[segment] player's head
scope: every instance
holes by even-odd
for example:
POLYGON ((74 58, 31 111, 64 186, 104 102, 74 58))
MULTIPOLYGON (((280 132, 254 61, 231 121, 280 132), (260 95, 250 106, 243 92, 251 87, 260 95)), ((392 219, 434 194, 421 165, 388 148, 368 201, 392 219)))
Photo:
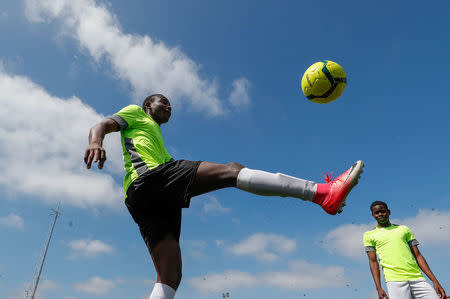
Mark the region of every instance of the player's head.
POLYGON ((169 101, 164 95, 160 94, 154 94, 147 97, 143 102, 142 107, 145 112, 150 116, 160 125, 167 122, 170 118, 172 109, 169 101))
POLYGON ((370 210, 373 211, 373 207, 377 206, 378 205, 385 206, 383 207, 387 210, 389 210, 387 205, 388 204, 382 201, 375 201, 373 202, 372 202, 370 206, 370 210))
POLYGON ((389 209, 386 203, 382 201, 375 201, 371 203, 370 208, 372 215, 379 224, 381 225, 389 223, 390 210, 389 209))

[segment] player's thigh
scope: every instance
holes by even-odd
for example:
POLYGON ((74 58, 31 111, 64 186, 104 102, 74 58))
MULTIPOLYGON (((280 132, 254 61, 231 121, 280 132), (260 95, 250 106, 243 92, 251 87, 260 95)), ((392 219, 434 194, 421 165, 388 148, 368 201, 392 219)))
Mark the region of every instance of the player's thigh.
POLYGON ((240 171, 244 166, 238 163, 234 162, 229 163, 225 164, 202 161, 199 166, 197 170, 196 177, 193 184, 193 194, 197 195, 203 193, 222 188, 235 186, 237 177, 240 171))
POLYGON ((197 178, 200 180, 219 180, 236 179, 239 172, 244 166, 236 162, 232 162, 224 164, 220 163, 217 163, 202 161, 199 166, 197 170, 197 178))
POLYGON ((389 297, 389 299, 412 299, 411 292, 411 290, 408 282, 406 281, 399 282, 395 281, 391 281, 386 283, 387 288, 389 297))
POLYGON ((422 281, 411 281, 410 284, 411 292, 413 296, 412 297, 412 298, 417 299, 439 299, 439 298, 436 292, 432 286, 426 281, 424 280, 420 280, 422 281))

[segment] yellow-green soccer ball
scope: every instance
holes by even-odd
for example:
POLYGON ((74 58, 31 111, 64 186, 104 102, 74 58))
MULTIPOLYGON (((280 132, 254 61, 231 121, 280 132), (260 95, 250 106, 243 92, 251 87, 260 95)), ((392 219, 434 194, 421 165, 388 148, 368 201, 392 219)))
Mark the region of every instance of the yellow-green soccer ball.
POLYGON ((346 86, 347 80, 344 69, 338 64, 332 61, 324 60, 311 65, 305 72, 301 81, 301 87, 304 94, 310 101, 323 104, 329 103, 335 100, 342 95, 346 86))

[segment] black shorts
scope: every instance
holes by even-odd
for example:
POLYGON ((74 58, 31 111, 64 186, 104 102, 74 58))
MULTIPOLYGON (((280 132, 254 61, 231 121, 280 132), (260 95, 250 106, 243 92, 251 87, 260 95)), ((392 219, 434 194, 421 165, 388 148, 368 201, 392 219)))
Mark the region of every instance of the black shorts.
POLYGON ((142 236, 150 252, 158 242, 165 238, 168 234, 172 234, 175 240, 179 241, 181 228, 181 209, 189 207, 191 195, 190 192, 192 184, 196 176, 197 170, 201 161, 176 160, 165 163, 155 168, 150 170, 135 180, 128 188, 125 203, 134 220, 138 225, 142 236))

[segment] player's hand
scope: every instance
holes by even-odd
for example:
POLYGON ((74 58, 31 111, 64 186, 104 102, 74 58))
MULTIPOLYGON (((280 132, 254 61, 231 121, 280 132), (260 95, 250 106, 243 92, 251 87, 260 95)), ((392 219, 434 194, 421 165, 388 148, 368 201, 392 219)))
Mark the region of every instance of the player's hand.
POLYGON ((382 289, 378 289, 380 290, 377 290, 379 299, 388 299, 387 293, 382 289))
POLYGON ((98 161, 98 168, 102 170, 105 160, 106 162, 106 154, 105 149, 101 146, 97 144, 90 144, 88 148, 86 149, 84 157, 84 160, 89 170, 91 167, 92 162, 97 163, 98 161))
POLYGON ((443 299, 447 298, 446 295, 445 291, 442 287, 438 281, 435 281, 433 284, 433 286, 435 290, 439 297, 439 298, 443 299))

